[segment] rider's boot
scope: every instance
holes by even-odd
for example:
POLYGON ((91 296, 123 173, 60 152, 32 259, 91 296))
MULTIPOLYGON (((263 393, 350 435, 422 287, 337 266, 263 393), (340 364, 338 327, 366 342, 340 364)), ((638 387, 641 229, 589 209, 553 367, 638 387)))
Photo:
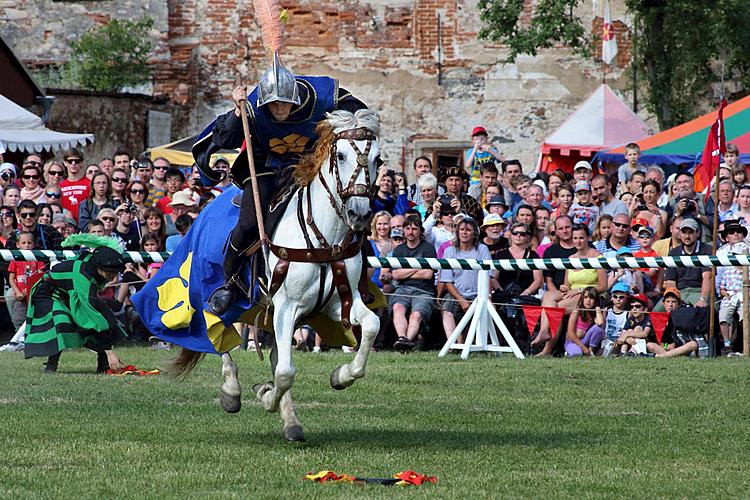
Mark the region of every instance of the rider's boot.
POLYGON ((224 263, 225 279, 225 283, 214 291, 208 301, 209 308, 212 313, 219 316, 226 312, 235 301, 240 293, 247 291, 239 275, 239 272, 243 264, 242 253, 234 247, 230 238, 227 249, 224 263))

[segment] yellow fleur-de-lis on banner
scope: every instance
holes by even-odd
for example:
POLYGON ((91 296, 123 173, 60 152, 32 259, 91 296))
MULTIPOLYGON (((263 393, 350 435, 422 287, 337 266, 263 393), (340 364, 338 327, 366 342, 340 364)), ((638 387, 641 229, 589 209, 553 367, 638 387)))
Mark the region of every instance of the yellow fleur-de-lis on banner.
POLYGON ((179 276, 167 280, 157 288, 158 296, 158 308, 165 313, 161 316, 161 321, 168 329, 175 330, 187 327, 189 325, 195 310, 190 304, 189 299, 189 281, 192 258, 192 252, 189 252, 185 260, 179 269, 179 276))

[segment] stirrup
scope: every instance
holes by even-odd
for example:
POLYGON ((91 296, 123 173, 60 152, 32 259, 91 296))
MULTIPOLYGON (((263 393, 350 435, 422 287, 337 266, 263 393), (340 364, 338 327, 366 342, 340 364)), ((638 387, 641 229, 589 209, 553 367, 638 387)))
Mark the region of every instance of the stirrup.
POLYGON ((226 280, 225 284, 219 287, 212 293, 207 302, 209 307, 210 312, 218 316, 224 314, 235 301, 237 292, 243 293, 249 297, 249 290, 238 276, 234 275, 226 280))

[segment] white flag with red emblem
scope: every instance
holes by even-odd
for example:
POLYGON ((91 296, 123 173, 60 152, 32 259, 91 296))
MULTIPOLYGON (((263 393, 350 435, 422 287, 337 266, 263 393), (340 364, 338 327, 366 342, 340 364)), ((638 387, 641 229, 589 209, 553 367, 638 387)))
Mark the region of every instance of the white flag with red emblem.
POLYGON ((605 8, 604 21, 602 31, 603 48, 602 49, 602 58, 605 63, 610 64, 616 56, 618 50, 617 43, 611 20, 609 5, 609 1, 605 0, 605 8))

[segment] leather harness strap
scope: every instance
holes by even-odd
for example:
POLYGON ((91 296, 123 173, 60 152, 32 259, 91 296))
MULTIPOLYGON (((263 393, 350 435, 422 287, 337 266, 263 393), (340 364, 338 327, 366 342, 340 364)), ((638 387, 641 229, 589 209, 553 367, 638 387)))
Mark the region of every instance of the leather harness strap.
MULTIPOLYGON (((349 320, 353 299, 344 261, 360 253, 364 236, 349 229, 339 245, 330 245, 314 221, 310 186, 298 190, 297 218, 308 248, 293 248, 283 247, 267 241, 269 250, 279 259, 273 271, 268 295, 273 296, 284 282, 291 262, 320 264, 320 284, 314 310, 318 310, 328 304, 335 289, 341 301, 341 322, 344 328, 351 328, 356 335, 361 335, 361 326, 352 326, 349 320), (326 270, 329 265, 332 271, 333 285, 324 300, 326 270), (308 227, 322 247, 316 249, 307 231, 308 227), (307 217, 304 216, 304 197, 307 201, 307 217), (302 191, 307 191, 305 197, 302 191)), ((370 180, 368 158, 375 135, 367 129, 359 128, 341 132, 336 135, 331 147, 330 160, 330 169, 335 176, 339 198, 343 201, 353 196, 370 196, 369 184, 370 180), (336 140, 347 139, 357 155, 357 165, 346 187, 342 187, 336 156, 336 140), (356 184, 356 180, 363 168, 367 185, 356 184), (354 143, 355 140, 367 140, 367 144, 363 153, 354 143)), ((340 219, 345 220, 342 210, 320 171, 318 176, 328 196, 330 203, 340 219)), ((367 295, 367 280, 365 272, 365 262, 363 262, 358 287, 360 294, 367 295)))

